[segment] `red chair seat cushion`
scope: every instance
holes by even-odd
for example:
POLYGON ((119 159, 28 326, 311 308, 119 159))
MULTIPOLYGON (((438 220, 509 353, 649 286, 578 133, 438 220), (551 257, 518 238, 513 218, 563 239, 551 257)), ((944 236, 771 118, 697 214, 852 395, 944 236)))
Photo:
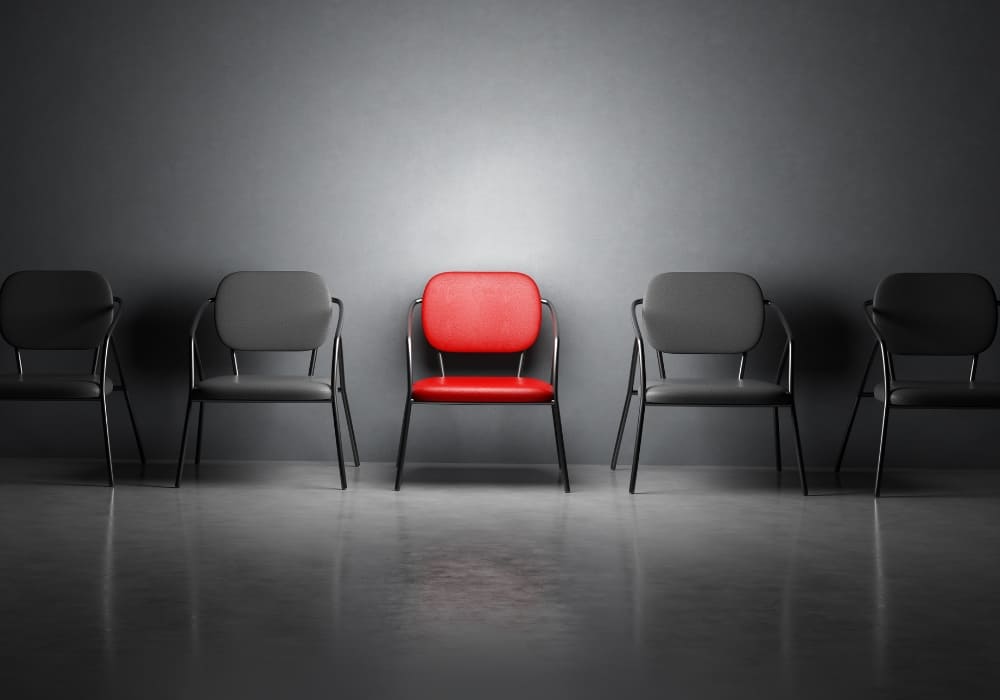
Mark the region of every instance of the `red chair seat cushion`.
POLYGON ((412 396, 416 401, 439 402, 530 403, 552 401, 554 397, 553 387, 550 383, 532 378, 522 378, 506 376, 448 376, 427 378, 415 382, 412 388, 412 396))

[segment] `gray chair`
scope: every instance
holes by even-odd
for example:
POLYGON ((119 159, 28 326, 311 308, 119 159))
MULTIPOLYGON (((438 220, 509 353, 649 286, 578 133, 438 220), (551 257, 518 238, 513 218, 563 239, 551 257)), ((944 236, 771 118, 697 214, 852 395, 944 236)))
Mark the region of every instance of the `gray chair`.
POLYGON ((16 272, 7 278, 0 289, 0 335, 13 347, 18 374, 0 375, 0 400, 87 401, 100 405, 108 485, 115 486, 106 397, 115 390, 123 394, 141 462, 145 466, 145 456, 137 428, 113 334, 121 314, 122 300, 113 295, 107 280, 99 273, 90 271, 35 270, 16 272), (22 354, 25 350, 91 351, 88 371, 53 374, 25 372, 22 354), (108 378, 109 357, 113 358, 119 379, 108 378))
POLYGON ((976 381, 977 357, 992 345, 997 329, 997 297, 991 284, 980 275, 967 273, 900 273, 887 276, 878 284, 873 298, 864 302, 865 317, 876 338, 859 387, 849 423, 834 469, 839 473, 861 398, 874 398, 883 404, 881 430, 876 466, 875 497, 880 496, 888 421, 890 409, 940 408, 955 409, 1000 408, 1000 383, 976 381), (971 365, 967 379, 939 381, 900 379, 896 374, 895 355, 932 356, 971 356, 971 365), (876 354, 880 355, 883 378, 870 390, 865 390, 876 354))
POLYGON ((200 464, 204 410, 207 403, 327 403, 331 405, 341 487, 347 488, 337 404, 338 393, 342 399, 355 465, 360 465, 345 383, 341 330, 343 315, 343 302, 331 296, 323 279, 314 273, 294 271, 245 271, 229 274, 220 282, 215 296, 203 303, 196 313, 190 332, 190 368, 189 395, 174 486, 180 487, 192 406, 198 402, 199 410, 195 464, 200 464), (299 375, 269 375, 240 373, 237 351, 310 352, 308 373, 299 375), (213 303, 215 308, 215 326, 220 339, 230 352, 232 373, 205 378, 196 337, 202 314, 213 303), (318 349, 328 339, 334 304, 338 308, 329 377, 315 376, 318 349))
POLYGON ((611 462, 611 469, 615 470, 632 396, 639 396, 639 410, 629 489, 634 494, 646 406, 706 406, 769 407, 773 409, 774 435, 777 469, 782 470, 778 408, 790 408, 801 487, 804 495, 808 494, 793 394, 793 340, 787 321, 778 307, 763 297, 759 285, 752 277, 739 273, 717 272, 672 272, 658 275, 649 282, 645 297, 634 301, 631 308, 635 337, 627 390, 611 462), (773 309, 784 328, 786 341, 774 382, 744 378, 747 353, 757 346, 763 333, 766 308, 773 309), (739 370, 736 378, 667 378, 663 354, 740 354, 739 370), (659 371, 659 381, 649 381, 647 376, 645 345, 647 340, 655 352, 659 371), (642 306, 643 324, 639 320, 636 309, 642 306), (786 383, 782 384, 782 375, 787 363, 786 383), (637 365, 639 370, 639 385, 635 385, 637 365), (643 337, 643 325, 649 337, 643 337))

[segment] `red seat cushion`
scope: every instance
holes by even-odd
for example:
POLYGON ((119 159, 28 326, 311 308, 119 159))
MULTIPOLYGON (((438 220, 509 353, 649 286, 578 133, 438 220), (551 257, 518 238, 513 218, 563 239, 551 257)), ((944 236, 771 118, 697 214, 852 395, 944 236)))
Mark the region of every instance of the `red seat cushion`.
POLYGON ((553 400, 554 392, 552 384, 533 378, 482 376, 447 376, 425 378, 414 383, 412 390, 412 397, 418 401, 439 402, 478 402, 523 403, 548 402, 553 400))

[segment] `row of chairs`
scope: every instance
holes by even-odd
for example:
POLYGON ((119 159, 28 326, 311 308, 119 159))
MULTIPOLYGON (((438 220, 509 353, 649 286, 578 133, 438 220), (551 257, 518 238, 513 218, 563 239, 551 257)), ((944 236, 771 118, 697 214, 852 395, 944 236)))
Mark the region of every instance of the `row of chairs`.
MULTIPOLYGON (((795 407, 793 334, 784 315, 750 275, 726 272, 670 272, 655 276, 631 307, 634 341, 627 388, 610 466, 616 467, 631 404, 639 403, 629 488, 635 492, 646 408, 653 406, 732 406, 772 408, 777 470, 782 470, 779 409, 789 409, 802 493, 808 493, 795 407), (774 312, 786 335, 774 382, 745 378, 746 355, 761 343, 767 311, 774 312), (664 355, 739 355, 739 370, 732 378, 668 378, 664 355), (648 377, 647 344, 655 356, 659 378, 648 377)), ((347 485, 337 398, 342 404, 355 467, 360 464, 346 386, 341 332, 344 302, 331 296, 322 277, 310 272, 233 272, 221 281, 215 295, 199 307, 189 333, 189 393, 174 486, 181 484, 193 407, 199 405, 195 461, 200 464, 204 405, 211 402, 330 403, 342 489, 347 485), (290 376, 240 373, 238 351, 308 351, 308 373, 290 376), (215 330, 230 354, 231 373, 206 376, 197 339, 201 318, 214 305, 215 330), (318 350, 329 339, 334 306, 337 311, 329 376, 316 376, 318 350)), ((559 339, 557 313, 530 276, 515 272, 443 272, 429 279, 422 295, 410 305, 406 326, 407 391, 396 463, 395 490, 400 490, 412 407, 421 404, 488 404, 549 406, 552 412, 560 482, 570 492, 558 397, 559 339), (516 357, 506 375, 446 372, 445 355, 516 357), (543 308, 549 313, 552 336, 548 381, 524 375, 526 352, 539 341, 543 308), (415 379, 413 356, 415 312, 419 309, 424 340, 437 355, 439 375, 415 379)), ((920 408, 1000 408, 1000 383, 976 380, 978 356, 991 345, 996 334, 998 300, 991 284, 979 275, 964 273, 900 273, 885 277, 863 309, 875 339, 835 467, 839 471, 862 397, 876 398, 883 406, 874 495, 880 496, 889 410, 920 408), (910 380, 896 376, 895 355, 970 356, 969 378, 958 381, 910 380), (876 357, 881 359, 883 381, 867 388, 876 357)), ((146 460, 113 335, 123 307, 104 277, 92 271, 25 271, 11 274, 0 289, 0 334, 14 349, 18 374, 0 376, 0 400, 90 401, 100 405, 109 486, 115 485, 108 425, 107 396, 119 391, 124 397, 140 460, 146 460), (65 374, 25 373, 22 350, 90 350, 90 372, 65 374)))

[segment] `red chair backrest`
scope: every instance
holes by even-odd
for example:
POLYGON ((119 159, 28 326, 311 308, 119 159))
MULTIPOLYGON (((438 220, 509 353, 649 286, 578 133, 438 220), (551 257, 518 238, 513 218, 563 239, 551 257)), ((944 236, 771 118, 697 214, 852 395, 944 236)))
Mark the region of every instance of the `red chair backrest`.
POLYGON ((429 280, 424 290, 421 317, 425 337, 432 347, 443 352, 474 353, 511 353, 524 351, 535 343, 541 327, 541 299, 537 285, 531 277, 518 272, 444 272, 436 275, 429 280))

